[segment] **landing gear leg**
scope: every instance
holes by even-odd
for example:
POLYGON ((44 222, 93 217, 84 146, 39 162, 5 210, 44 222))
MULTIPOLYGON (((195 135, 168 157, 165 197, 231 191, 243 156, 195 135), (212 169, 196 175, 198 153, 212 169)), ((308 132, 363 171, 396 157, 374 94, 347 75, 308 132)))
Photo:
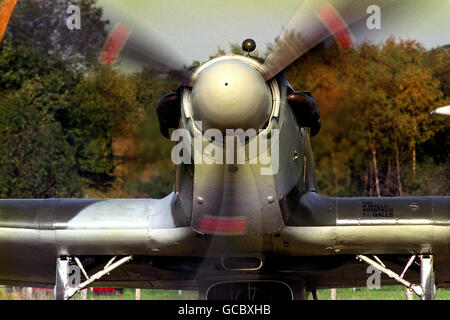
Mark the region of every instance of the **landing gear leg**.
POLYGON ((434 299, 435 295, 435 284, 433 266, 433 255, 419 255, 420 265, 420 277, 421 281, 420 285, 414 284, 404 279, 405 274, 408 269, 415 260, 417 255, 412 256, 405 267, 401 275, 397 274, 385 266, 378 257, 374 256, 375 260, 372 259, 364 255, 357 255, 357 259, 365 262, 372 266, 376 269, 386 274, 390 277, 394 279, 415 293, 419 296, 421 300, 430 300, 434 299))
POLYGON ((111 259, 105 266, 103 269, 91 276, 88 275, 80 261, 77 257, 73 257, 78 266, 70 266, 69 257, 60 257, 57 259, 56 274, 56 279, 54 291, 56 300, 68 300, 81 290, 85 289, 95 281, 101 278, 132 259, 132 255, 121 258, 120 260, 116 261, 116 256, 111 259), (80 270, 82 271, 87 281, 80 283, 80 270), (70 273, 71 267, 75 273, 72 276, 70 273), (75 283, 68 283, 73 282, 75 283))
POLYGON ((312 290, 310 291, 308 290, 304 281, 298 281, 300 282, 290 283, 290 284, 293 294, 293 300, 307 300, 308 298, 309 292, 312 292, 312 290))
POLYGON ((421 282, 421 286, 423 290, 423 294, 420 296, 421 300, 430 300, 434 299, 435 295, 435 286, 433 266, 433 255, 421 255, 420 258, 421 270, 420 274, 421 282))
POLYGON ((311 291, 313 298, 313 300, 318 300, 317 294, 317 290, 316 289, 312 289, 311 291))
POLYGON ((69 269, 69 261, 67 257, 60 257, 57 259, 56 270, 56 280, 54 290, 55 299, 58 300, 66 300, 65 298, 66 288, 68 283, 69 269))

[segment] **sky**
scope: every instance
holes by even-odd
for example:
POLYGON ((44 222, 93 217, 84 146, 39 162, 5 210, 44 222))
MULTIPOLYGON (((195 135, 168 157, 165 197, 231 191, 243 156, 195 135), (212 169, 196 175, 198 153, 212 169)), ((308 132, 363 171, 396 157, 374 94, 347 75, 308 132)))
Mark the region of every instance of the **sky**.
MULTIPOLYGON (((265 52, 266 44, 274 41, 304 0, 98 0, 104 9, 106 17, 114 17, 119 14, 133 20, 143 30, 150 30, 169 46, 190 62, 194 60, 204 61, 217 52, 218 47, 228 49, 230 43, 240 43, 247 38, 251 38, 255 40, 261 53, 265 52)), ((381 23, 382 29, 356 34, 358 40, 368 40, 375 42, 384 41, 387 37, 392 36, 417 40, 423 43, 426 48, 430 48, 450 43, 450 0, 398 0, 396 5, 390 9, 381 9, 381 23)))

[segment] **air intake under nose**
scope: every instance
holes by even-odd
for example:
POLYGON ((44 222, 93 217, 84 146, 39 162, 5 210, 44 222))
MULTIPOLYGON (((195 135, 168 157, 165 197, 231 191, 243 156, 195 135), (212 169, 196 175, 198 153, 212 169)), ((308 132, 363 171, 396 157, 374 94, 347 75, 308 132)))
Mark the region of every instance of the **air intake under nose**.
POLYGON ((224 132, 228 129, 242 129, 246 130, 250 128, 257 130, 263 127, 269 118, 272 111, 272 101, 271 92, 260 72, 250 65, 242 61, 234 60, 225 60, 216 62, 201 72, 194 84, 192 92, 192 105, 194 120, 201 121, 203 130, 214 128, 224 132))

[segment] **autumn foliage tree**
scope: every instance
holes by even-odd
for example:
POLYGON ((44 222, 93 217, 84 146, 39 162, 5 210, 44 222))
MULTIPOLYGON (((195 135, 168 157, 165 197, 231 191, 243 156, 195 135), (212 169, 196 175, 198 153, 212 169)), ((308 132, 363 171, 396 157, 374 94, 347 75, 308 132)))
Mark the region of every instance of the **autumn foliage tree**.
MULTIPOLYGON (((313 146, 316 156, 319 182, 324 192, 333 195, 403 195, 402 181, 416 172, 417 148, 434 139, 445 127, 443 122, 437 121, 429 115, 432 110, 445 104, 446 96, 442 90, 445 86, 445 80, 435 76, 445 77, 440 66, 434 69, 430 65, 431 56, 418 42, 389 39, 382 45, 375 45, 364 43, 355 48, 342 51, 335 46, 318 48, 289 67, 288 74, 289 78, 294 87, 304 90, 310 90, 316 98, 322 113, 323 125, 322 131, 313 141, 313 146)), ((447 144, 435 155, 439 166, 445 166, 444 172, 448 175, 448 158, 440 156, 449 151, 447 144)), ((442 56, 448 51, 437 51, 437 59, 441 64, 446 65, 442 56)), ((448 183, 444 183, 441 192, 447 193, 449 188, 448 183)))
POLYGON ((36 198, 82 196, 85 180, 87 186, 93 185, 103 189, 107 182, 113 180, 112 139, 122 132, 135 106, 134 83, 121 73, 113 69, 97 67, 95 61, 106 36, 104 28, 106 22, 102 20, 102 11, 96 7, 94 0, 82 0, 78 2, 84 10, 84 33, 67 35, 69 31, 64 24, 68 1, 25 1, 19 1, 8 27, 4 40, 0 45, 0 197, 7 198, 15 197, 36 198))

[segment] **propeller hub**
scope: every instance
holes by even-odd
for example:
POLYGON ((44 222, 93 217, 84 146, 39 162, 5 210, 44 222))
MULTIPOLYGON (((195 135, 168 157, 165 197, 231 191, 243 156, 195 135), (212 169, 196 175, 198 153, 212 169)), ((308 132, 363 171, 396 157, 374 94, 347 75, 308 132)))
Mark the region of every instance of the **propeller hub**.
POLYGON ((218 61, 209 66, 200 73, 193 86, 192 93, 192 108, 195 121, 202 121, 202 127, 203 131, 212 128, 220 129, 224 134, 227 129, 241 129, 246 130, 252 128, 257 130, 263 127, 270 117, 272 110, 272 97, 270 89, 264 80, 261 73, 245 61, 231 60, 218 61))

